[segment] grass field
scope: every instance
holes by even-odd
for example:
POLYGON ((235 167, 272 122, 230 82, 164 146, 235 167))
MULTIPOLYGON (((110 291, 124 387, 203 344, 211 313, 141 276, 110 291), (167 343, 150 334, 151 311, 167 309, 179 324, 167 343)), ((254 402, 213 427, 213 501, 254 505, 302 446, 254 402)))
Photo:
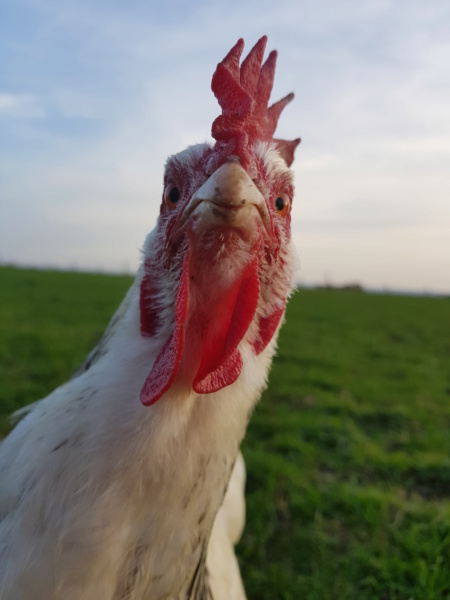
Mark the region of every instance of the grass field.
MULTIPOLYGON (((292 298, 280 340, 279 354, 271 372, 270 385, 252 419, 243 448, 248 470, 247 495, 247 526, 238 553, 249 600, 332 600, 336 599, 419 600, 450 599, 450 299, 406 297, 326 290, 301 291, 292 298)), ((6 433, 8 413, 46 394, 72 374, 99 337, 130 283, 129 277, 19 270, 0 267, 0 402, 1 432, 6 433)))

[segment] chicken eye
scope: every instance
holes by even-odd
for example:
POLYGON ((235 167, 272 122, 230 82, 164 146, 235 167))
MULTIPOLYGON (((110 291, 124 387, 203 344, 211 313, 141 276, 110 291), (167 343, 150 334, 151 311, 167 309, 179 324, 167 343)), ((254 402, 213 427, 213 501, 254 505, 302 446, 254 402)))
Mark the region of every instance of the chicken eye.
POLYGON ((284 218, 287 214, 289 210, 290 203, 288 195, 286 193, 282 193, 276 198, 275 203, 275 207, 277 212, 280 216, 284 218))
POLYGON ((164 199, 166 204, 170 210, 174 209, 181 196, 179 188, 173 185, 174 184, 169 184, 166 188, 164 194, 164 199))

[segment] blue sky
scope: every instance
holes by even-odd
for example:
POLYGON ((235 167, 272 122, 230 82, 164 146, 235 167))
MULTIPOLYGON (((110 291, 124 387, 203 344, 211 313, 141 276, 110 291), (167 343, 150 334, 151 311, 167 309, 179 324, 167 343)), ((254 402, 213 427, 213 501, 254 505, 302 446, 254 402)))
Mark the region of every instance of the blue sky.
POLYGON ((299 281, 309 283, 358 281, 369 287, 450 293, 450 3, 436 0, 336 2, 331 0, 302 1, 152 2, 4 0, 0 12, 0 261, 20 264, 123 271, 136 270, 145 234, 154 227, 160 202, 163 165, 167 155, 209 138, 211 123, 220 111, 209 85, 215 66, 239 37, 245 38, 247 51, 264 32, 269 37, 268 48, 280 51, 273 101, 293 90, 297 97, 284 112, 276 135, 287 138, 302 137, 295 165, 297 190, 292 230, 300 258, 299 281))

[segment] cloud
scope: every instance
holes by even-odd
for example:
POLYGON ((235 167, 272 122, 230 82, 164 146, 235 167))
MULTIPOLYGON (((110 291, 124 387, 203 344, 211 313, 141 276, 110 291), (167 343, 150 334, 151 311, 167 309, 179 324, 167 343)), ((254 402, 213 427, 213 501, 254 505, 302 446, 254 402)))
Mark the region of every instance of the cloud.
POLYGON ((139 0, 131 5, 107 2, 69 1, 62 6, 53 0, 17 0, 10 8, 11 21, 0 23, 0 54, 9 57, 0 67, 5 91, 0 97, 0 173, 3 202, 10 207, 0 220, 0 254, 20 261, 98 266, 117 270, 125 262, 135 268, 139 259, 137 251, 156 217, 160 200, 162 171, 166 156, 208 138, 210 125, 218 113, 218 106, 208 86, 214 67, 240 35, 245 37, 248 50, 262 33, 269 33, 269 47, 279 49, 278 72, 272 97, 274 101, 294 89, 297 98, 282 115, 277 135, 288 138, 303 136, 295 165, 298 195, 294 203, 294 232, 310 278, 322 280, 324 270, 343 280, 357 275, 363 282, 381 281, 384 267, 388 284, 441 286, 442 276, 431 264, 442 265, 441 256, 450 255, 450 241, 438 232, 450 226, 448 165, 450 156, 450 55, 446 24, 450 16, 450 6, 436 0, 410 0, 407 12, 402 4, 379 0, 302 3, 280 0, 274 10, 273 2, 170 2, 156 6, 139 0), (408 255, 417 251, 421 231, 427 242, 427 263, 402 280, 409 268, 408 255), (368 249, 389 249, 389 260, 359 260, 362 242, 368 249), (33 214, 32 224, 23 226, 22 214, 33 214))
POLYGON ((40 104, 37 98, 32 94, 23 93, 19 94, 4 93, 0 92, 0 117, 37 118, 45 117, 45 110, 40 104))

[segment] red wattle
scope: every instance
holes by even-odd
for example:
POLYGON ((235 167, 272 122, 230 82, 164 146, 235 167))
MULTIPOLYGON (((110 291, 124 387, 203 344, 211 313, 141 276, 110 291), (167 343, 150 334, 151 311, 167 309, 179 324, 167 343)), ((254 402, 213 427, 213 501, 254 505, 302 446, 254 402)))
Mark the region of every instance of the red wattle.
POLYGON ((202 393, 210 393, 233 383, 239 375, 242 368, 242 359, 237 348, 247 331, 255 315, 259 297, 258 263, 256 256, 232 287, 220 301, 220 306, 216 307, 214 329, 206 330, 202 343, 202 354, 201 363, 193 382, 193 390, 202 393), (219 324, 216 319, 220 319, 219 324))
POLYGON ((241 372, 243 364, 242 358, 240 352, 236 349, 232 355, 227 358, 223 364, 200 380, 196 377, 193 383, 193 388, 195 392, 202 394, 208 394, 219 390, 235 382, 241 372))
MULTIPOLYGON (((184 347, 186 322, 188 310, 189 296, 189 254, 187 253, 183 264, 181 278, 176 299, 175 314, 175 329, 171 336, 161 350, 148 376, 140 393, 140 398, 142 403, 147 406, 151 405, 161 398, 175 380, 181 361, 184 347)), ((141 329, 142 327, 142 312, 141 314, 141 329)))
POLYGON ((283 315, 286 302, 285 300, 281 308, 277 309, 267 317, 260 318, 258 325, 259 335, 258 339, 253 344, 254 351, 257 355, 261 353, 269 343, 273 336, 283 315))
MULTIPOLYGON (((255 317, 259 299, 260 285, 258 274, 258 261, 256 256, 232 286, 220 296, 214 306, 210 321, 205 322, 191 314, 188 321, 190 274, 190 257, 188 251, 183 263, 181 277, 175 305, 175 329, 159 353, 140 393, 142 403, 148 406, 159 400, 175 381, 183 356, 185 340, 190 328, 201 328, 196 332, 191 332, 193 339, 200 333, 201 349, 200 363, 192 384, 193 390, 198 393, 205 394, 217 391, 235 382, 242 370, 243 362, 238 347, 255 317)), ((156 314, 149 301, 151 294, 151 277, 147 274, 142 281, 141 290, 141 331, 144 336, 154 335, 157 323, 156 314)), ((261 353, 272 338, 284 313, 284 305, 258 322, 258 339, 252 344, 256 354, 261 353)))

